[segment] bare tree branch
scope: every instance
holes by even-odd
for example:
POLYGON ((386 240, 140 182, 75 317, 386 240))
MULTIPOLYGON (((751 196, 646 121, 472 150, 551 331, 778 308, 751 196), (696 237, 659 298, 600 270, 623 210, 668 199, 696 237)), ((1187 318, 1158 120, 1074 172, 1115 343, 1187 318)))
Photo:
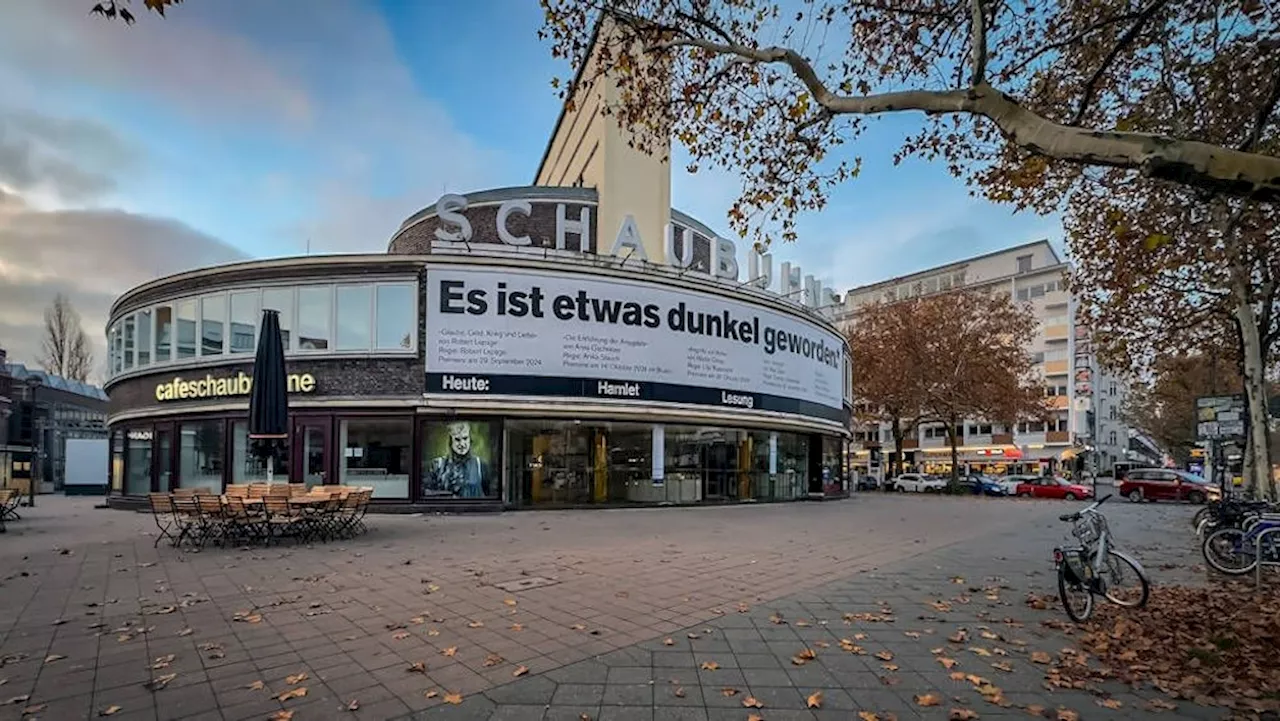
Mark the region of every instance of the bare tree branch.
POLYGON ((1094 73, 1085 84, 1081 98, 1075 114, 1069 125, 1079 125, 1092 102, 1098 84, 1102 77, 1114 62, 1121 52, 1128 48, 1149 20, 1166 4, 1168 0, 1154 0, 1139 15, 1135 21, 1117 41, 1094 73))
POLYGON ((1140 11, 1121 14, 1095 23, 1060 41, 1056 41, 1045 45, 1029 55, 1018 63, 1003 71, 1003 75, 1015 75, 1023 71, 1038 59, 1051 52, 1069 47, 1084 40, 1089 36, 1098 31, 1114 24, 1134 19, 1140 16, 1140 11))

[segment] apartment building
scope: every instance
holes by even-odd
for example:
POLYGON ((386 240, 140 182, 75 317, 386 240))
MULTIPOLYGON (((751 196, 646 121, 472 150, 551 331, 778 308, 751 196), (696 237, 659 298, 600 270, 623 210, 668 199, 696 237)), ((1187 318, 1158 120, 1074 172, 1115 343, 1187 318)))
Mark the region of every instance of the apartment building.
MULTIPOLYGON (((856 321, 856 309, 874 301, 895 302, 960 288, 1006 289, 1014 301, 1029 308, 1039 323, 1029 351, 1037 363, 1053 413, 1049 421, 1022 421, 1011 427, 981 419, 967 420, 958 456, 964 470, 997 474, 1083 471, 1086 452, 1098 447, 1097 466, 1104 473, 1117 461, 1124 461, 1129 439, 1122 412, 1124 384, 1104 372, 1096 362, 1088 329, 1076 323, 1075 302, 1065 287, 1072 267, 1060 257, 1048 241, 1041 240, 848 290, 837 323, 845 328, 856 321)), ((950 470, 950 451, 942 425, 924 423, 905 439, 901 450, 895 447, 888 424, 855 428, 851 462, 859 472, 876 471, 873 456, 886 468, 900 451, 907 465, 919 471, 942 473, 950 470)))

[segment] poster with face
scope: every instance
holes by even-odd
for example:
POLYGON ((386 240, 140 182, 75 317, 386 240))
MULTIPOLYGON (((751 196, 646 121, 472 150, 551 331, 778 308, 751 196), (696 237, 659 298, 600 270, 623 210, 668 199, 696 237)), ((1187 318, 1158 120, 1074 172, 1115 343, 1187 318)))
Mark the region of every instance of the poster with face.
POLYGON ((426 430, 422 490, 423 497, 491 498, 499 495, 495 457, 497 436, 492 422, 459 420, 428 423, 426 430))

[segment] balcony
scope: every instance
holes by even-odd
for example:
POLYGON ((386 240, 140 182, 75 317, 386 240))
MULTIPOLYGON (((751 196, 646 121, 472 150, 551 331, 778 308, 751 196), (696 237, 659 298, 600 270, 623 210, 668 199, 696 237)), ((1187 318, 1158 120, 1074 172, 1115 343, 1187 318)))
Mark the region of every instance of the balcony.
POLYGON ((1069 373, 1069 360, 1062 360, 1044 361, 1044 372, 1046 376, 1053 375, 1063 375, 1069 373))
POLYGON ((919 448, 919 439, 912 437, 903 438, 903 445, 902 443, 903 450, 914 450, 919 448))
POLYGON ((1012 445, 1014 442, 1014 437, 1012 433, 992 434, 992 445, 1012 445))
POLYGON ((1065 410, 1069 408, 1069 397, 1064 395, 1060 395, 1058 396, 1051 396, 1047 398, 1049 408, 1055 410, 1065 410))
POLYGON ((1049 431, 1045 433, 1045 444, 1057 444, 1070 443, 1070 431, 1049 431))
POLYGON ((1043 330, 1043 336, 1046 341, 1064 341, 1068 339, 1069 335, 1069 326, 1065 324, 1060 325, 1046 326, 1043 330))

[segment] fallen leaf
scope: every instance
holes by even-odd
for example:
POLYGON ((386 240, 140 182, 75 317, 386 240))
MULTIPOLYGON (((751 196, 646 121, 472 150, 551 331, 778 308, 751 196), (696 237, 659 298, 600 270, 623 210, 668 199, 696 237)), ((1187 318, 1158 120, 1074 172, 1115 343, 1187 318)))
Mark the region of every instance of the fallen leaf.
POLYGON ((998 640, 1000 635, 990 631, 984 630, 980 632, 980 636, 985 639, 990 640, 998 640))
POLYGON ((527 666, 519 665, 513 672, 512 677, 519 677, 527 674, 529 670, 527 666))
POLYGON ((786 623, 783 617, 779 614, 775 612, 769 616, 770 622, 775 625, 781 625, 786 623))
POLYGON ((55 662, 67 658, 63 655, 57 654, 49 654, 44 661, 46 664, 55 662))
POLYGON ((966 580, 962 577, 958 576, 951 577, 951 582, 955 584, 964 584, 966 580))
POLYGON ((115 714, 122 710, 122 707, 117 705, 111 705, 98 711, 98 716, 110 716, 115 714))
POLYGON ((512 598, 504 599, 504 605, 508 606, 513 607, 517 605, 517 601, 512 598))
POLYGON ((407 632, 401 631, 393 635, 393 639, 398 640, 403 640, 409 638, 411 634, 407 632))
POLYGON ((455 657, 457 650, 457 646, 452 646, 446 648, 441 651, 442 655, 448 657, 455 657))
POLYGON ((958 665, 958 661, 951 658, 945 657, 938 657, 937 661, 947 669, 950 669, 958 665))
POLYGON ((29 706, 23 709, 22 715, 35 715, 47 708, 47 704, 36 704, 38 705, 29 706))
POLYGON ((752 708, 763 708, 763 703, 753 696, 747 696, 742 703, 743 707, 752 708))
POLYGON ((158 691, 164 688, 177 677, 177 673, 170 673, 152 679, 145 687, 152 691, 158 691))
POLYGON ((971 710, 963 708, 951 708, 949 712, 949 721, 973 721, 979 718, 978 714, 971 710))
POLYGON ((175 606, 165 606, 154 612, 157 614, 169 614, 173 613, 177 610, 175 606))
POLYGON ((185 628, 178 632, 177 636, 183 637, 188 636, 194 633, 193 629, 189 628, 185 628))
POLYGON ((916 695, 913 697, 916 704, 922 707, 931 707, 941 705, 941 698, 935 694, 929 693, 930 694, 916 695))
POLYGON ((1148 710, 1156 711, 1175 710, 1178 708, 1176 704, 1162 699, 1152 698, 1147 701, 1145 705, 1148 710))
POLYGON ((1043 717, 1045 711, 1045 707, 1033 704, 1024 708, 1029 715, 1043 717))
POLYGON ((269 717, 269 721, 292 721, 295 712, 292 710, 278 710, 269 717))
POLYGON ((409 665, 406 669, 407 672, 414 673, 420 673, 425 674, 427 671, 427 667, 424 661, 416 661, 409 665))
POLYGON ((14 704, 24 703, 29 700, 30 696, 29 694, 25 694, 9 698, 5 703, 7 705, 16 705, 14 704))
POLYGON ((886 662, 893 661, 894 655, 891 651, 885 650, 875 654, 875 658, 879 659, 886 662))
POLYGON ((1097 699, 1096 702, 1099 706, 1113 710, 1121 708, 1124 704, 1120 701, 1113 698, 1107 698, 1105 699, 1097 699))
POLYGON ((904 634, 907 638, 917 639, 921 638, 921 634, 919 632, 909 631, 905 631, 904 634))
POLYGON ((1057 708, 1057 721, 1079 721, 1079 715, 1076 711, 1061 707, 1057 708))
POLYGON ((474 629, 483 627, 484 623, 481 621, 471 621, 466 625, 470 628, 474 629))
POLYGON ((968 632, 964 629, 960 629, 954 634, 948 637, 948 641, 958 644, 967 642, 968 638, 968 632))
POLYGON ((514 623, 510 626, 510 630, 517 632, 523 631, 524 628, 522 624, 518 623, 514 623))
POLYGON ((581 631, 586 630, 586 625, 580 624, 574 624, 569 627, 573 630, 581 631))
POLYGON ((821 708, 823 700, 823 695, 822 691, 816 691, 808 696, 806 700, 807 708, 812 709, 817 709, 821 708))
POLYGON ((457 705, 462 703, 463 697, 460 693, 448 692, 443 695, 442 700, 446 703, 453 705, 457 705))
POLYGON ((686 634, 689 639, 694 640, 692 639, 697 639, 701 637, 700 634, 694 633, 691 632, 686 634))
POLYGON ((303 697, 307 695, 307 687, 298 687, 283 692, 277 695, 276 697, 278 701, 283 702, 291 699, 303 697))
POLYGON ((977 655, 983 657, 988 657, 992 656, 991 652, 987 649, 982 647, 969 647, 968 650, 977 655))
POLYGON ((351 711, 356 711, 360 708, 359 703, 357 699, 351 699, 346 706, 346 710, 351 711))
POLYGON ((300 672, 300 673, 288 676, 285 680, 290 685, 295 685, 307 679, 309 675, 305 672, 300 672))
POLYGON ((482 664, 486 667, 492 667, 502 663, 504 661, 503 657, 497 654, 491 653, 485 659, 482 664))
POLYGON ((753 714, 749 714, 747 721, 765 721, 764 717, 757 714, 751 713, 753 714))
POLYGON ((956 672, 951 672, 949 676, 952 681, 964 681, 966 678, 966 673, 959 671, 954 671, 956 672))
POLYGON ((686 698, 686 692, 683 687, 678 687, 673 691, 673 695, 678 698, 686 698))
POLYGON ((252 690, 265 690, 265 683, 261 680, 256 680, 244 686, 245 689, 252 690))
POLYGON ((156 670, 168 667, 171 663, 176 658, 176 654, 169 654, 165 656, 157 657, 154 661, 151 667, 152 669, 156 670))
POLYGON ((1014 670, 1011 664, 1004 662, 997 662, 991 664, 992 667, 1005 672, 1011 672, 1014 670))
POLYGON ((707 670, 712 671, 717 670, 721 667, 717 662, 711 661, 704 661, 701 665, 701 670, 707 670))
POLYGON ((859 711, 857 714, 859 721, 882 721, 877 713, 868 711, 859 711))
POLYGON ((1051 658, 1048 653, 1040 651, 1035 651, 1030 654, 1030 660, 1035 663, 1040 664, 1048 664, 1051 662, 1051 658))
POLYGON ((891 672, 895 672, 899 670, 900 666, 896 664, 888 663, 882 664, 882 668, 886 670, 891 672))
POLYGON ((806 620, 798 620, 794 625, 802 628, 811 626, 810 622, 806 620))
POLYGON ((673 646, 675 642, 672 638, 667 638, 663 640, 663 645, 666 646, 673 646))
POLYGON ((830 645, 827 641, 817 640, 813 642, 814 647, 826 649, 830 647, 830 645))
POLYGON ((431 637, 440 636, 440 632, 437 628, 432 628, 427 631, 427 636, 431 637))
POLYGON ((424 697, 428 699, 434 698, 438 696, 439 692, 435 690, 430 690, 424 693, 424 697))

